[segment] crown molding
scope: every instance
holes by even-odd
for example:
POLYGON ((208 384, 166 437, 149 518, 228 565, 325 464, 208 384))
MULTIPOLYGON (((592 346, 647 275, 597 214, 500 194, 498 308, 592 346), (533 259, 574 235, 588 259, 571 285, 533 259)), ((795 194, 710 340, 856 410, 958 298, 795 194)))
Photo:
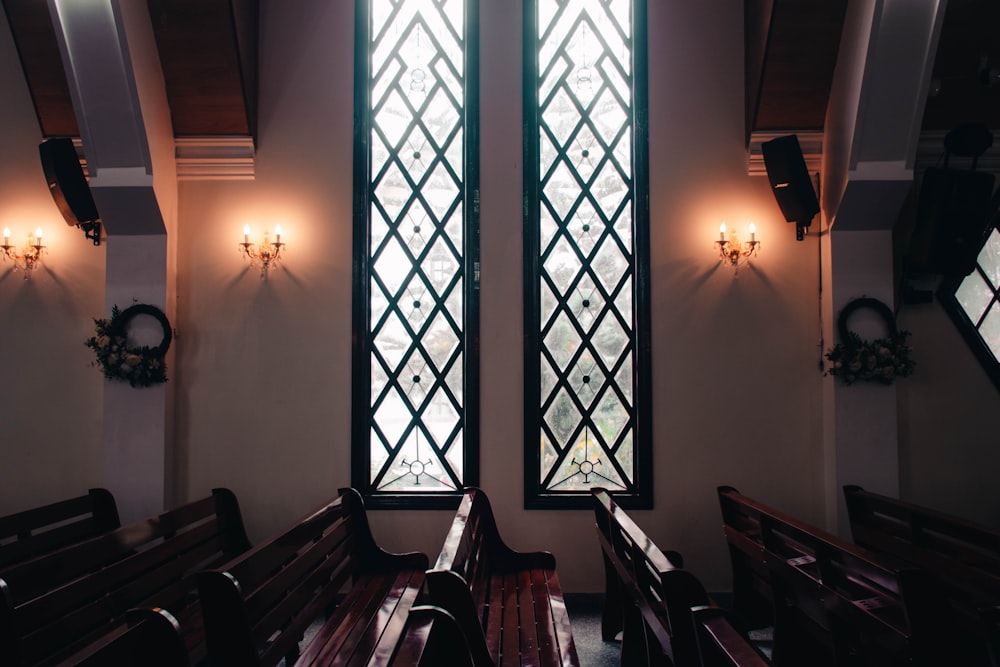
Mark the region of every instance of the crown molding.
POLYGON ((253 138, 248 136, 201 136, 197 137, 176 137, 175 142, 175 155, 178 180, 253 180, 255 176, 255 151, 253 138))

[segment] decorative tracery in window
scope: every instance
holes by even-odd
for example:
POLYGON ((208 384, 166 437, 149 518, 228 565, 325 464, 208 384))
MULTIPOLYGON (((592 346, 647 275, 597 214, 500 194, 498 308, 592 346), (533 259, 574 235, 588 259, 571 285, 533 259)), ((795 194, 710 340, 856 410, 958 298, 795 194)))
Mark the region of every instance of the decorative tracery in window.
POLYGON ((573 506, 594 486, 605 486, 627 501, 648 502, 648 471, 640 467, 648 452, 648 349, 642 345, 648 330, 646 255, 648 228, 647 180, 645 118, 645 40, 633 27, 645 25, 643 0, 539 0, 526 6, 525 156, 527 305, 526 420, 526 498, 528 506, 573 506))
POLYGON ((474 123, 475 71, 469 67, 470 22, 465 0, 361 0, 357 3, 359 43, 357 51, 356 117, 360 123, 355 151, 356 219, 361 226, 356 238, 355 316, 360 335, 356 336, 355 365, 355 444, 352 483, 378 504, 380 498, 454 493, 472 481, 475 443, 473 409, 476 394, 468 368, 478 360, 473 344, 476 326, 474 270, 477 254, 470 231, 477 224, 474 192, 478 187, 470 125, 474 123))

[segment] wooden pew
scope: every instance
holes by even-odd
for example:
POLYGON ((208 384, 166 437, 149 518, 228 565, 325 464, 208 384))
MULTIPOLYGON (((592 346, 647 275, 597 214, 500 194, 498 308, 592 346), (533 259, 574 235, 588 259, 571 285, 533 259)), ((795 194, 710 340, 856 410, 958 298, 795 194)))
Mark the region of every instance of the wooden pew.
POLYGON ((859 545, 907 564, 927 569, 940 577, 954 616, 956 631, 961 634, 957 645, 968 649, 969 653, 961 658, 963 665, 1000 665, 1000 531, 974 522, 892 498, 866 491, 861 486, 849 485, 843 488, 854 541, 859 545))
POLYGON ((953 665, 949 651, 954 637, 948 626, 944 599, 937 581, 927 573, 911 568, 898 569, 872 553, 740 494, 732 487, 719 487, 718 491, 733 568, 735 610, 739 613, 759 614, 761 609, 769 609, 774 633, 773 664, 778 665, 865 665, 884 667, 900 665, 953 665))
POLYGON ((548 552, 517 552, 509 548, 501 539, 487 496, 481 489, 469 488, 465 492, 434 568, 427 573, 428 592, 432 603, 450 612, 462 628, 476 665, 498 665, 506 667, 522 665, 575 666, 579 663, 561 588, 556 574, 554 557, 548 552))
POLYGON ((402 637, 398 644, 389 664, 393 667, 487 667, 474 663, 464 636, 453 616, 441 608, 428 605, 422 605, 411 608, 402 637))
POLYGON ((701 667, 769 667, 770 663, 766 659, 743 634, 736 629, 730 621, 724 609, 712 606, 700 606, 691 610, 698 641, 701 667))
POLYGON ((120 520, 113 494, 104 489, 96 487, 84 495, 0 517, 0 572, 13 565, 120 527, 120 520))
POLYGON ((344 489, 342 494, 274 537, 224 565, 198 574, 198 588, 203 610, 210 662, 214 665, 247 667, 277 665, 284 657, 300 666, 334 664, 385 665, 397 647, 409 612, 423 584, 428 559, 423 553, 391 554, 381 549, 373 539, 360 495, 352 489, 344 489), (299 643, 309 625, 332 609, 327 620, 299 657, 299 643))
POLYGON ((594 487, 592 495, 598 538, 601 546, 605 572, 605 605, 602 617, 602 637, 606 640, 614 639, 618 631, 622 631, 622 665, 661 665, 696 666, 700 664, 698 642, 691 613, 691 607, 709 605, 710 600, 701 583, 693 574, 682 569, 683 561, 677 552, 663 553, 615 502, 607 490, 594 487))
POLYGON ((158 607, 168 611, 179 623, 183 631, 186 650, 194 663, 205 655, 200 612, 195 594, 194 572, 228 560, 249 547, 236 497, 228 490, 217 489, 209 497, 7 568, 0 579, 0 665, 53 664, 72 655, 79 661, 85 660, 88 649, 98 650, 105 640, 126 628, 125 614, 134 607, 158 607))
POLYGON ((131 609, 126 615, 126 623, 119 625, 79 652, 59 662, 60 667, 189 667, 190 663, 179 623, 169 612, 161 608, 131 609))

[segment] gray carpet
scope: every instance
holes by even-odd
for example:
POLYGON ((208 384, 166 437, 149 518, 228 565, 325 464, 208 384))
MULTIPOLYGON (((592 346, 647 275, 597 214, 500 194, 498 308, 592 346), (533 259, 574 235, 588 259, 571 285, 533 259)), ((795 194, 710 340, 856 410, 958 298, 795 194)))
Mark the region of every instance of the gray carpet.
POLYGON ((575 642, 582 667, 607 667, 620 665, 620 641, 603 641, 601 637, 601 614, 604 594, 564 594, 575 642))

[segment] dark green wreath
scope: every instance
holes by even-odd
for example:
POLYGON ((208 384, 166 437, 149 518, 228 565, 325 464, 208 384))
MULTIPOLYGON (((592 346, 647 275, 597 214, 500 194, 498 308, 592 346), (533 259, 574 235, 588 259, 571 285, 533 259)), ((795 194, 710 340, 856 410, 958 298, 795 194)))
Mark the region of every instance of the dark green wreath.
POLYGON ((898 330, 894 315, 887 305, 874 298, 863 297, 853 300, 846 305, 838 317, 838 331, 841 342, 828 350, 825 356, 831 363, 824 374, 836 376, 849 385, 859 380, 891 385, 897 377, 911 376, 916 363, 910 358, 911 349, 906 342, 910 332, 898 330), (862 339, 848 328, 848 320, 853 313, 863 308, 874 310, 884 322, 888 336, 870 341, 862 339))
POLYGON ((113 306, 111 319, 95 319, 95 335, 85 340, 85 345, 95 351, 96 365, 100 366, 106 379, 126 381, 133 387, 144 387, 167 382, 165 356, 172 340, 172 330, 165 314, 159 308, 146 304, 136 304, 121 311, 117 306, 113 306), (129 347, 127 343, 128 324, 138 315, 150 315, 160 323, 163 333, 162 342, 157 346, 129 347))

